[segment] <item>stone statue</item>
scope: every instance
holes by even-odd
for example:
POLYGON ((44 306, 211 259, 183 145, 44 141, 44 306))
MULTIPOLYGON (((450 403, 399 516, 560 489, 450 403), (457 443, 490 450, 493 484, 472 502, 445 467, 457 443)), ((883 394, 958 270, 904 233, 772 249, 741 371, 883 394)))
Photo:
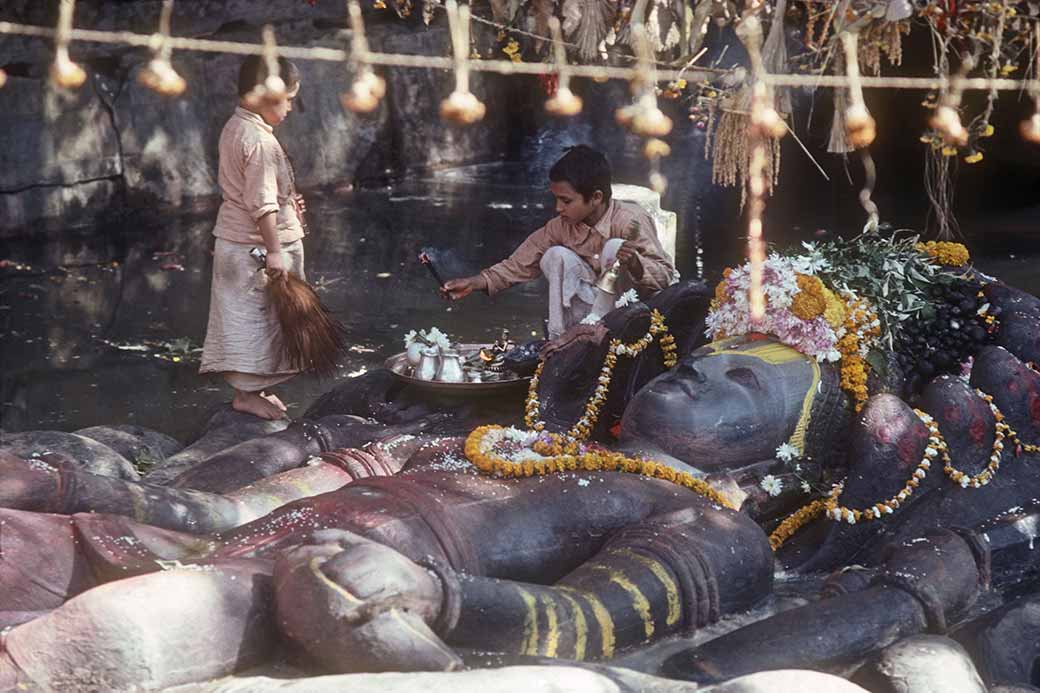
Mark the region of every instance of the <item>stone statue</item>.
MULTIPOLYGON (((142 483, 77 470, 59 455, 27 460, 5 455, 0 528, 0 617, 8 626, 0 653, 0 681, 7 687, 162 687, 230 674, 289 651, 306 672, 434 671, 459 669, 470 650, 570 661, 603 659, 671 634, 695 632, 726 614, 746 612, 771 594, 774 559, 760 515, 729 511, 694 491, 664 480, 617 472, 579 471, 528 478, 493 478, 479 474, 464 458, 461 437, 421 435, 357 419, 361 405, 209 454, 164 484, 142 483), (345 443, 357 447, 334 453, 324 449, 345 443)), ((919 395, 920 414, 894 394, 876 394, 850 422, 833 370, 771 340, 745 337, 699 346, 692 332, 679 340, 688 354, 670 372, 652 364, 652 349, 614 373, 619 398, 604 405, 596 434, 609 435, 611 405, 619 417, 622 446, 650 452, 676 469, 753 491, 748 470, 773 469, 778 446, 795 446, 823 480, 847 477, 819 514, 778 548, 777 560, 789 573, 832 574, 820 600, 764 618, 666 658, 660 673, 715 684, 765 669, 816 668, 848 676, 874 652, 925 632, 944 633, 957 623, 978 624, 959 639, 977 657, 1022 632, 1022 610, 980 618, 979 595, 1008 591, 1032 595, 1040 563, 1033 556, 1040 433, 1040 376, 1025 361, 1036 354, 1040 301, 993 283, 986 289, 1005 316, 996 343, 977 353, 969 384, 951 376, 934 379, 919 395)), ((603 323, 555 345, 542 371, 539 413, 550 429, 567 426, 566 408, 582 398, 599 370, 566 368, 600 354, 610 339, 630 340, 648 329, 651 308, 640 304, 615 311, 603 323)), ((1033 651, 1022 647, 1017 659, 977 666, 983 676, 1020 676, 1033 651)), ((411 432, 458 428, 461 419, 419 416, 411 432)), ((704 294, 679 284, 672 295, 692 307, 704 294)), ((904 661, 908 650, 890 649, 887 662, 904 661)), ((680 300, 667 313, 679 324, 680 300)))

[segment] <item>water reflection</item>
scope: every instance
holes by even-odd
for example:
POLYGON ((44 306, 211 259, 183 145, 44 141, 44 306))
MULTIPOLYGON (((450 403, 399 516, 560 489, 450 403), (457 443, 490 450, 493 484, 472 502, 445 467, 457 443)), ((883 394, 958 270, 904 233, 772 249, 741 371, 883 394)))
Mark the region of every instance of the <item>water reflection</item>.
MULTIPOLYGON (((10 431, 37 427, 70 430, 102 423, 135 423, 181 437, 192 434, 208 407, 230 398, 222 380, 199 377, 194 359, 205 335, 212 257, 211 216, 176 218, 156 228, 108 228, 97 234, 69 235, 49 243, 19 243, 8 256, 32 269, 4 268, 0 298, 3 428, 10 431)), ((543 286, 538 281, 491 299, 482 295, 451 305, 439 298, 434 281, 415 259, 426 248, 446 277, 472 273, 504 256, 552 213, 547 191, 527 185, 475 186, 468 180, 441 176, 381 191, 363 191, 311 201, 311 235, 305 240, 308 276, 349 329, 352 347, 341 363, 340 376, 356 375, 379 365, 388 354, 401 349, 401 336, 409 329, 436 326, 463 341, 492 341, 506 327, 516 339, 540 335, 545 303, 543 286)), ((281 396, 297 415, 331 384, 302 376, 280 388, 281 396)))

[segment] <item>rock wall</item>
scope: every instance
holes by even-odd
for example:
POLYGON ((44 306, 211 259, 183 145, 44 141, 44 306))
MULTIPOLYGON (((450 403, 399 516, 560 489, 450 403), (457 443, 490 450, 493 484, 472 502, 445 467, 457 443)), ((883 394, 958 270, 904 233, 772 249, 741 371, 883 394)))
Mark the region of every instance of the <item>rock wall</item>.
MULTIPOLYGON (((217 143, 221 129, 234 107, 239 55, 192 52, 175 52, 172 62, 190 86, 182 97, 165 98, 137 84, 137 74, 150 57, 147 51, 122 46, 75 42, 70 53, 89 72, 88 82, 76 91, 55 90, 46 78, 53 51, 46 40, 0 36, 0 64, 10 76, 0 95, 0 239, 45 233, 73 226, 89 226, 128 209, 179 209, 216 204, 217 143)), ((484 122, 464 130, 442 123, 437 114, 439 102, 454 86, 450 72, 401 68, 383 70, 389 90, 378 111, 365 117, 343 110, 338 99, 353 78, 347 65, 329 62, 297 60, 302 76, 302 104, 277 133, 297 166, 301 188, 348 185, 360 178, 381 178, 405 172, 501 158, 508 145, 511 118, 505 78, 474 75, 472 88, 489 106, 484 122)), ((350 44, 343 0, 194 0, 174 4, 173 34, 258 43, 261 25, 273 23, 280 44, 344 47, 350 44)), ((450 42, 443 14, 427 28, 417 19, 401 20, 388 11, 375 11, 366 19, 373 50, 430 55, 449 55, 450 42)), ((153 32, 158 23, 160 1, 79 0, 75 18, 76 27, 153 32)), ((57 4, 26 0, 6 0, 0 8, 0 19, 53 26, 57 4)), ((474 27, 477 42, 493 39, 478 25, 474 27)))

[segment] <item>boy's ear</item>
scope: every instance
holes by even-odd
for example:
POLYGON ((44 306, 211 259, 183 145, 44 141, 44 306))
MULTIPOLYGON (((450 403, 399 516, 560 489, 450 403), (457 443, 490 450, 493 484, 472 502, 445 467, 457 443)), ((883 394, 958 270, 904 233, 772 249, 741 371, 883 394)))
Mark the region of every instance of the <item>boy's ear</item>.
POLYGON ((590 202, 591 201, 595 203, 601 203, 604 199, 604 194, 602 190, 597 189, 592 193, 590 202))

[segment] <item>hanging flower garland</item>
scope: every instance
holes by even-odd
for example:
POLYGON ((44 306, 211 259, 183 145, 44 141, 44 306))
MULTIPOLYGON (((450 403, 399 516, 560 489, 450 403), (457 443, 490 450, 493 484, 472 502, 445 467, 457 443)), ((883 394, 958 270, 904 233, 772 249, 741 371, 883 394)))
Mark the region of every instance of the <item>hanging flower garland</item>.
POLYGON ((817 499, 799 509, 780 523, 769 536, 769 542, 773 552, 777 550, 792 536, 805 525, 820 516, 825 511, 825 500, 817 499))
POLYGON ((956 483, 963 487, 980 488, 988 484, 999 469, 1002 457, 1003 441, 1011 429, 1004 421, 1004 416, 993 402, 992 396, 976 388, 975 393, 987 403, 996 421, 993 446, 987 466, 982 472, 973 476, 964 473, 954 468, 951 462, 947 456, 944 472, 956 483))
POLYGON ((481 473, 498 476, 521 478, 567 471, 586 471, 627 472, 668 481, 692 490, 721 506, 736 510, 734 505, 706 482, 690 474, 653 461, 631 458, 585 442, 594 427, 607 396, 615 367, 620 356, 635 357, 644 351, 656 338, 662 350, 664 366, 671 368, 677 364, 678 358, 674 336, 670 334, 663 315, 656 309, 651 312, 651 326, 645 336, 627 345, 619 339, 611 340, 593 395, 586 404, 583 415, 566 434, 544 433, 544 422, 539 420, 540 404, 537 392, 544 361, 539 364, 531 381, 525 408, 525 421, 530 431, 525 431, 493 425, 479 427, 470 433, 464 447, 465 455, 481 473))
POLYGON ((520 478, 570 471, 603 472, 626 472, 664 480, 690 489, 719 505, 734 510, 734 505, 706 482, 690 474, 653 461, 637 459, 594 446, 582 446, 573 454, 541 455, 527 447, 534 442, 530 439, 538 434, 492 425, 478 427, 468 436, 464 448, 465 456, 483 473, 496 476, 520 478), (508 459, 500 448, 513 448, 514 459, 508 459))
POLYGON ((994 440, 987 467, 977 475, 969 475, 953 467, 947 445, 934 419, 923 411, 915 409, 916 414, 929 430, 929 439, 923 458, 902 490, 891 499, 877 503, 864 510, 856 510, 839 505, 838 500, 844 489, 844 482, 835 485, 827 498, 813 501, 786 518, 770 536, 770 543, 775 551, 807 523, 815 519, 822 513, 831 520, 853 524, 862 521, 876 520, 890 514, 908 499, 926 476, 934 459, 940 457, 944 463, 944 473, 961 487, 978 489, 989 484, 997 473, 1001 463, 1005 439, 1011 440, 1018 450, 1023 450, 1029 453, 1040 453, 1040 446, 1021 442, 1017 434, 1005 421, 1005 417, 994 403, 991 395, 976 388, 975 393, 987 403, 995 419, 994 440))
MULTIPOLYGON (((559 454, 564 453, 573 454, 576 444, 587 439, 598 420, 601 407, 606 400, 613 374, 619 356, 636 357, 657 338, 662 349, 664 366, 670 369, 677 364, 677 349, 674 338, 668 331, 663 314, 654 308, 651 314, 651 323, 648 332, 637 341, 627 345, 617 338, 611 340, 598 377, 596 390, 586 403, 583 414, 570 430, 563 434, 550 434, 552 439, 550 444, 560 447, 560 451, 555 453, 549 448, 543 448, 543 454, 559 454)), ((525 407, 525 424, 536 433, 544 430, 544 422, 539 420, 541 406, 538 396, 538 387, 544 361, 539 364, 531 381, 525 407)))

